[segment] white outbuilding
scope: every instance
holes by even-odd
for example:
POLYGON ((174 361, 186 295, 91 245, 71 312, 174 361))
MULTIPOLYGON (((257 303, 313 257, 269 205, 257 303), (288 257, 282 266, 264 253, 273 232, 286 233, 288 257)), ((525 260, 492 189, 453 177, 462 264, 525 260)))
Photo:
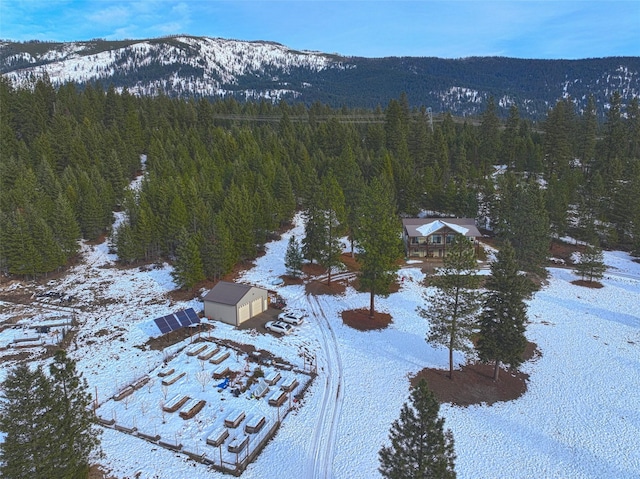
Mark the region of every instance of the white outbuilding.
POLYGON ((267 310, 268 306, 268 294, 267 290, 257 287, 243 284, 220 281, 203 297, 204 307, 204 316, 210 319, 219 321, 236 326, 253 317, 267 310))

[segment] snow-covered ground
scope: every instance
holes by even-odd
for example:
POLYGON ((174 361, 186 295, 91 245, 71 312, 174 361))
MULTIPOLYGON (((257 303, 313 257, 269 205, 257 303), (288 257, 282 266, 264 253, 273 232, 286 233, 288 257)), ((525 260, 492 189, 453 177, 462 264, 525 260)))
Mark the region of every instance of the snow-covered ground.
MULTIPOLYGON (((602 289, 588 289, 570 284, 577 277, 568 269, 551 268, 549 283, 530 300, 528 338, 537 344, 542 356, 522 367, 530 376, 527 392, 517 401, 467 407, 444 405, 440 409, 454 435, 459 478, 640 478, 640 266, 624 253, 607 251, 604 258, 608 266, 602 289)), ((267 246, 267 251, 239 281, 276 289, 292 308, 305 310, 310 317, 293 335, 281 338, 259 331, 242 331, 217 323, 212 336, 269 350, 301 370, 307 365, 302 356, 315 358, 319 374, 307 392, 303 403, 288 415, 276 436, 241 476, 250 479, 277 477, 369 479, 378 477, 378 452, 409 393, 409 376, 426 367, 447 367, 447 350, 434 348, 424 341, 429 326, 415 311, 422 302, 421 271, 410 263, 398 273, 404 277, 399 292, 376 300, 376 309, 390 313, 394 320, 387 330, 360 332, 343 325, 340 312, 368 306, 369 296, 349 288, 342 296, 307 297, 302 286, 273 286, 274 279, 285 273, 284 257, 290 234, 302 237, 303 229, 298 217, 295 228, 267 246)), ((79 331, 69 351, 101 404, 102 415, 133 424, 135 410, 140 427, 161 395, 158 374, 168 354, 146 347, 151 319, 190 307, 201 311, 201 301, 173 302, 167 293, 174 288, 168 264, 149 270, 116 268, 105 244, 82 249, 85 261, 60 280, 53 280, 39 291, 55 290, 74 295, 79 331), (156 380, 154 393, 144 385, 131 402, 107 400, 118 391, 148 374, 156 380)), ((107 427, 101 441, 106 456, 100 463, 115 477, 210 479, 228 477, 181 454, 107 427)), ((225 412, 208 411, 209 424, 186 426, 182 419, 174 422, 173 437, 198 449, 225 412)), ((61 314, 51 310, 1 303, 0 322, 19 314, 26 323, 61 314)), ((191 368, 191 387, 201 388, 196 379, 201 363, 183 354, 192 346, 189 338, 170 351, 186 348, 170 367, 191 368)), ((146 433, 161 433, 162 423, 156 421, 146 433)), ((236 367, 244 366, 243 357, 230 357, 236 367)), ((262 410, 272 418, 274 408, 262 410)), ((205 387, 215 392, 214 380, 205 387)), ((27 287, 13 282, 12 289, 27 287)), ((466 359, 456 354, 459 365, 466 359)))

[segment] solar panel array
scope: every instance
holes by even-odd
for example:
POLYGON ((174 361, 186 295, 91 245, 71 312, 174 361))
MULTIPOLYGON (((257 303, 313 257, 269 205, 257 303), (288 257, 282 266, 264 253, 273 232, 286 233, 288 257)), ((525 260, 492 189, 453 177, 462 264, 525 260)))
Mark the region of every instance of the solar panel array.
POLYGON ((192 307, 188 309, 180 311, 174 314, 169 314, 169 315, 157 318, 154 321, 162 333, 162 335, 181 328, 200 323, 200 319, 192 307))

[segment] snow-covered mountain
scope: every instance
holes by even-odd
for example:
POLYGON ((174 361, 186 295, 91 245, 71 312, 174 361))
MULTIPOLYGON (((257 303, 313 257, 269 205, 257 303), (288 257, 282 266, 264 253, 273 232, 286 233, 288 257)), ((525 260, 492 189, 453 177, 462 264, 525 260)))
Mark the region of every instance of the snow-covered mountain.
POLYGON ((214 38, 181 36, 154 40, 114 42, 97 41, 66 43, 47 43, 29 44, 1 43, 0 48, 3 74, 19 84, 27 80, 33 74, 40 76, 46 72, 54 86, 73 81, 79 84, 100 81, 103 85, 116 84, 121 88, 126 86, 132 94, 144 95, 165 94, 184 96, 223 96, 237 91, 244 77, 253 77, 271 81, 275 87, 256 91, 245 90, 245 95, 261 97, 280 96, 284 93, 296 93, 278 80, 278 74, 290 74, 293 69, 302 69, 315 72, 330 68, 345 68, 340 60, 320 53, 294 51, 282 45, 271 42, 250 42, 214 38))
POLYGON ((54 85, 72 82, 82 85, 99 82, 105 87, 112 85, 119 91, 126 87, 131 94, 191 97, 222 97, 233 96, 239 100, 256 99, 303 101, 308 104, 317 101, 333 106, 366 107, 385 106, 387 102, 405 92, 412 106, 428 105, 435 111, 450 111, 456 115, 474 115, 484 110, 488 98, 493 97, 503 112, 515 103, 523 117, 541 118, 558 99, 571 97, 579 109, 583 108, 589 96, 593 94, 602 115, 612 91, 619 91, 624 104, 640 94, 640 57, 620 57, 578 60, 528 60, 493 57, 450 59, 407 57, 371 58, 346 57, 318 52, 295 50, 274 42, 260 41, 252 42, 183 35, 155 39, 114 41, 96 40, 68 43, 25 42, 0 42, 0 73, 20 86, 32 78, 47 74, 54 85))

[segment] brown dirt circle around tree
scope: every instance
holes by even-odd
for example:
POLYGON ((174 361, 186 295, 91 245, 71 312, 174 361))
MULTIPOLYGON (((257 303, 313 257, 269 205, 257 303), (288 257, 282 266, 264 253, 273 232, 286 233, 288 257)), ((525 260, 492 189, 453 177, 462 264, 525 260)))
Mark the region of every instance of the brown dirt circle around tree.
POLYGON ((571 281, 572 284, 579 286, 581 286, 594 289, 600 289, 604 287, 605 286, 601 283, 597 281, 577 280, 571 281))
MULTIPOLYGON (((523 395, 527 389, 528 374, 501 369, 498 381, 493 381, 493 366, 479 363, 471 363, 453 371, 453 380, 449 378, 449 371, 431 368, 425 368, 411 378, 411 384, 413 388, 421 379, 425 379, 429 387, 434 393, 439 403, 449 403, 460 406, 467 406, 475 404, 486 404, 490 405, 496 402, 515 400, 523 395)), ((377 330, 386 328, 392 321, 391 314, 375 312, 373 320, 369 315, 369 310, 360 309, 341 312, 344 324, 360 331, 377 330)), ((536 360, 540 355, 536 345, 529 342, 523 356, 525 361, 536 360)))

